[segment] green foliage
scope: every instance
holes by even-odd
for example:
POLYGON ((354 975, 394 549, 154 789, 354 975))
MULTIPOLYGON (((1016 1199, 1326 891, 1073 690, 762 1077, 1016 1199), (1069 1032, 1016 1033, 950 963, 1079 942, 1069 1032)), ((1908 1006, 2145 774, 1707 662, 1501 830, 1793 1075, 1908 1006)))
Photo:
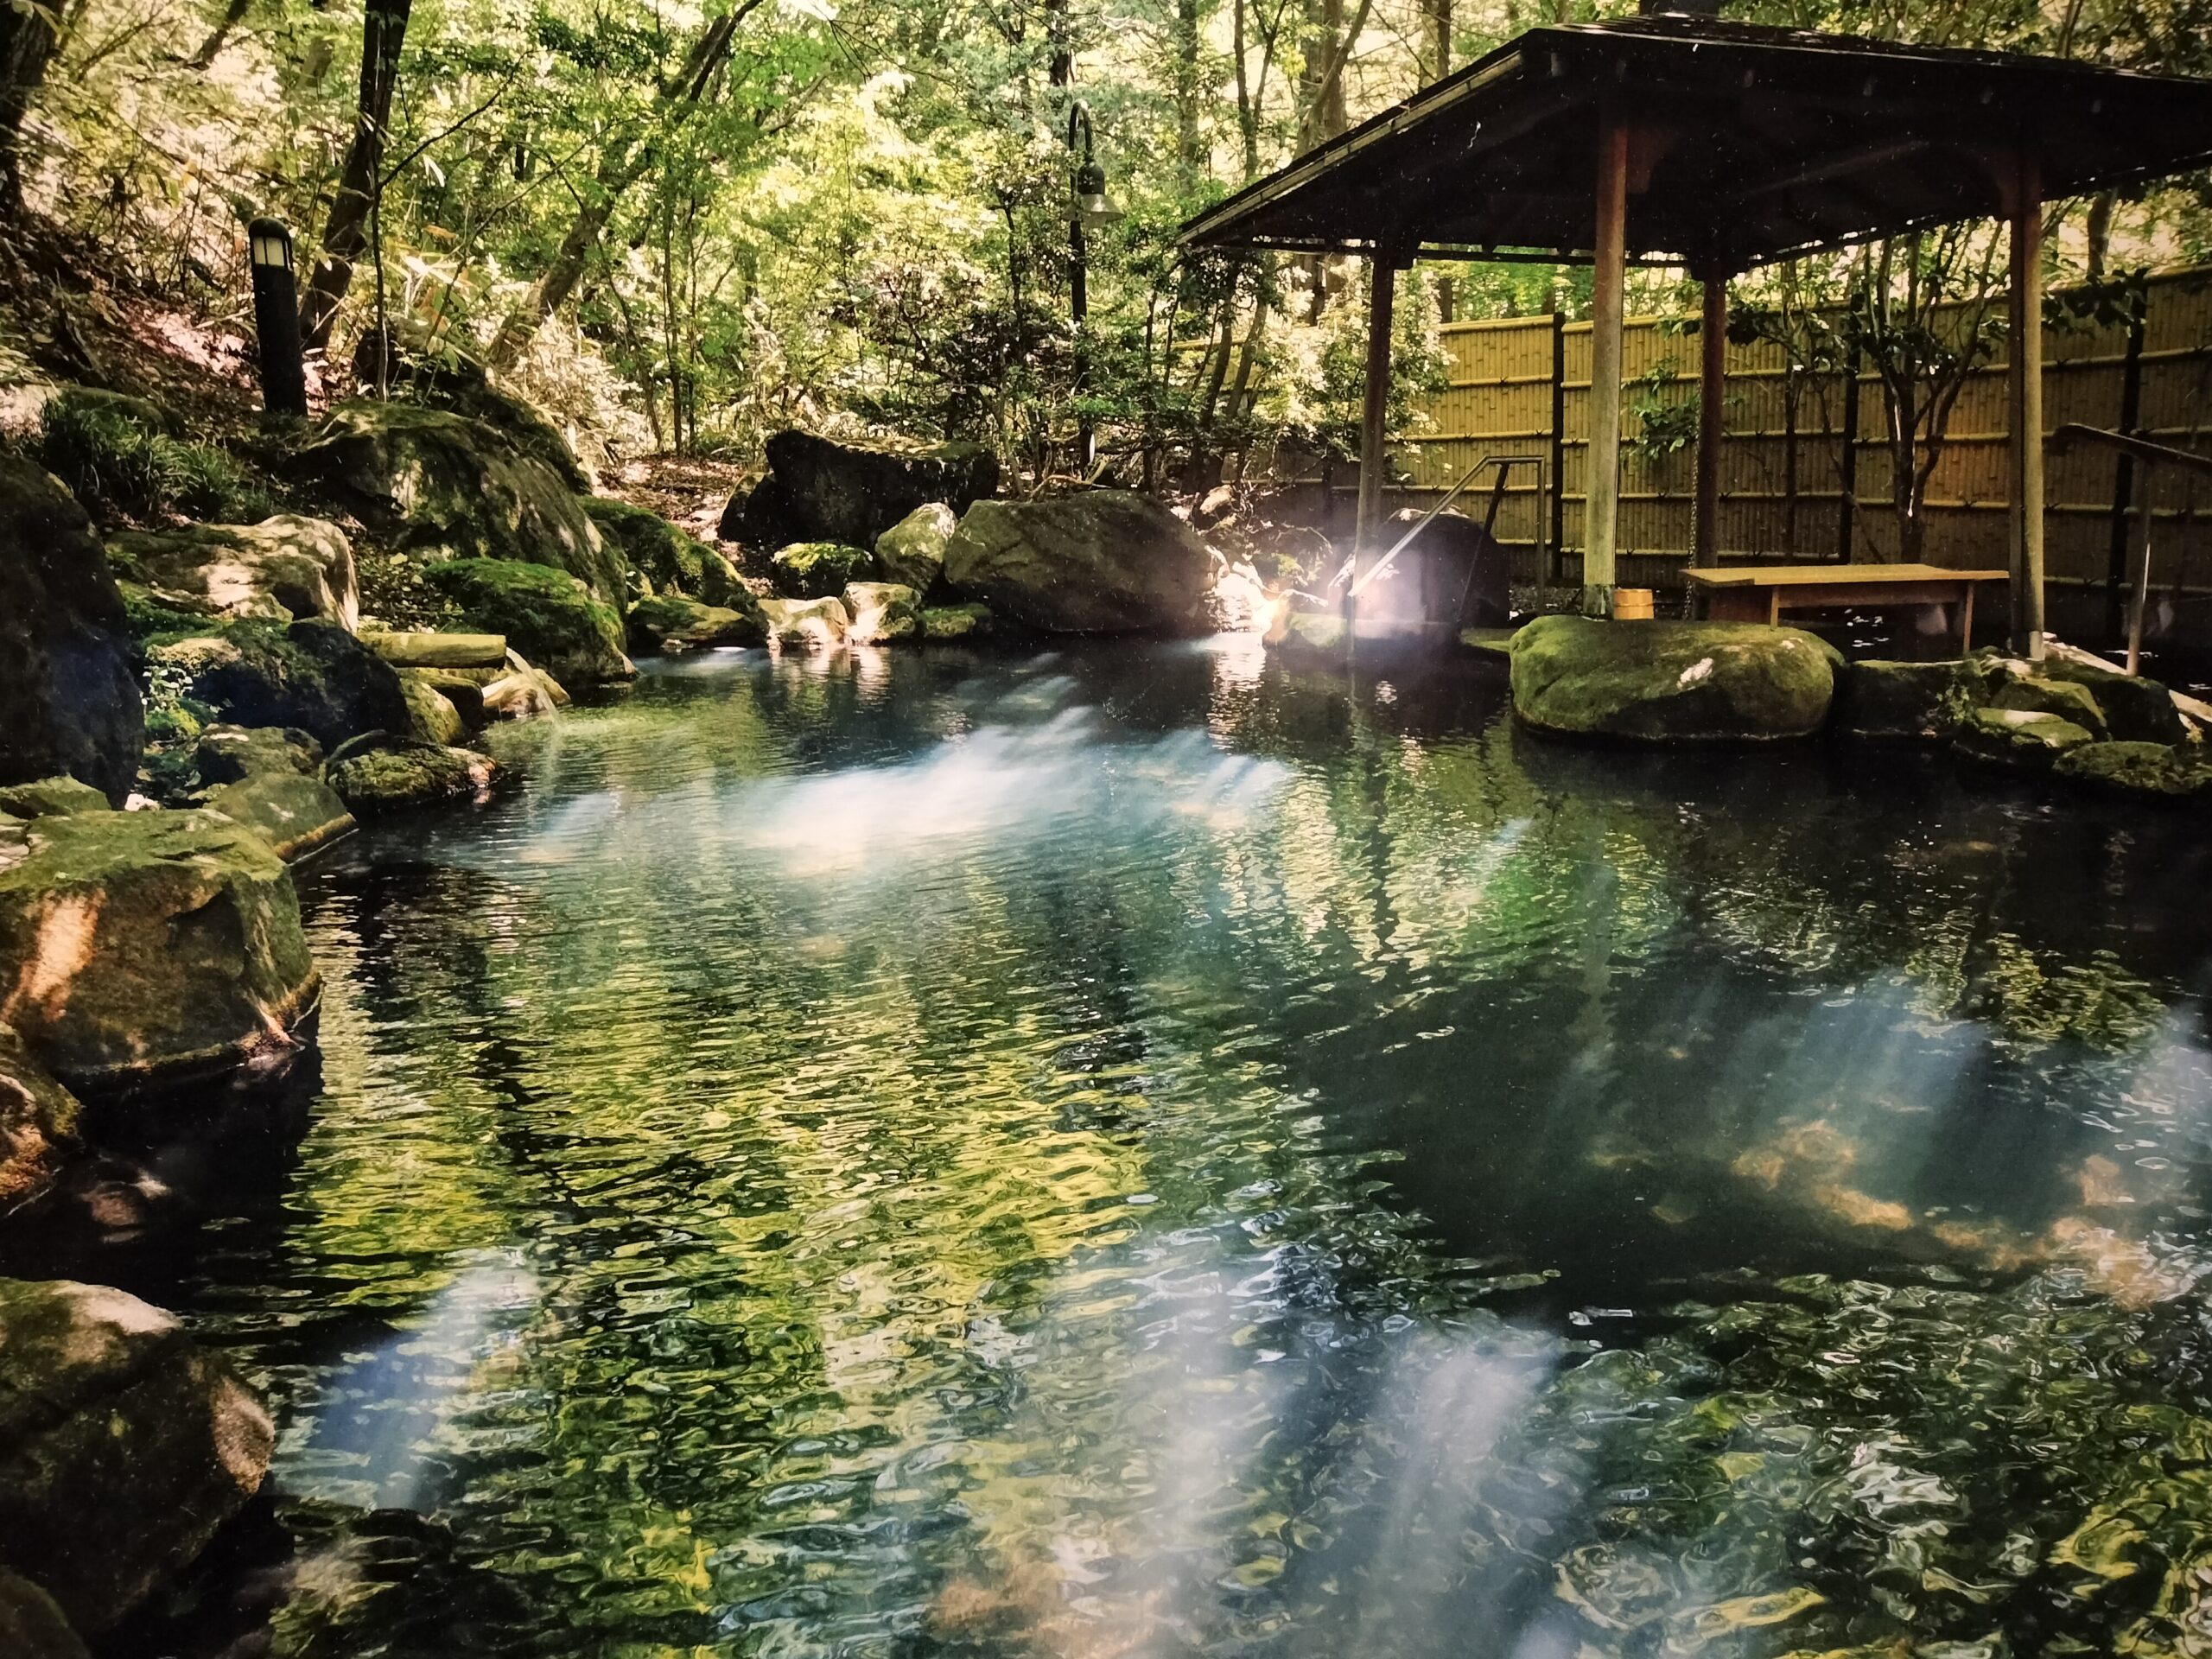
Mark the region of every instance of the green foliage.
POLYGON ((1700 419, 1701 395, 1694 388, 1685 386, 1675 361, 1667 359, 1628 384, 1627 410, 1637 423, 1637 432, 1625 447, 1650 463, 1662 462, 1695 444, 1700 419))
POLYGON ((828 542, 791 543, 775 552, 772 561, 777 589, 791 598, 812 599, 839 596, 851 582, 868 579, 874 574, 874 558, 868 550, 828 542))
POLYGON ((178 440, 132 414, 119 400, 95 400, 77 395, 50 398, 41 409, 37 457, 86 504, 112 514, 143 519, 171 513, 213 522, 257 522, 272 510, 268 497, 226 452, 210 445, 178 440))
POLYGON ((144 700, 146 752, 141 766, 147 793, 165 804, 180 804, 201 784, 196 760, 197 743, 206 726, 215 719, 217 711, 192 695, 192 675, 182 665, 149 661, 142 672, 142 693, 144 700))

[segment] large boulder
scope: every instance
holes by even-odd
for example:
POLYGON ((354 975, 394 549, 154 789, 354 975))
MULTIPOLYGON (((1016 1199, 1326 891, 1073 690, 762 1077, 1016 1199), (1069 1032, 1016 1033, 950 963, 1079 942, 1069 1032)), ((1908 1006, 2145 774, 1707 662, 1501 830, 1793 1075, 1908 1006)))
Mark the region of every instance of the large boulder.
MULTIPOLYGON (((401 672, 402 689, 410 710, 405 736, 439 746, 458 745, 467 734, 468 728, 454 700, 421 675, 423 671, 407 670, 401 672)), ((477 688, 476 704, 480 712, 481 691, 477 688)))
POLYGON ((297 728, 272 727, 250 728, 231 724, 207 726, 199 738, 196 753, 197 772, 205 784, 223 785, 267 773, 313 776, 319 769, 323 757, 322 747, 311 734, 297 728))
POLYGON ((182 613, 288 621, 301 618, 321 618, 352 630, 358 625, 359 605, 354 558, 349 540, 336 524, 320 519, 283 513, 251 525, 194 524, 175 531, 122 533, 108 542, 109 563, 118 577, 139 585, 156 603, 182 613))
POLYGON ((547 566, 499 559, 469 558, 429 565, 423 573, 426 583, 456 606, 468 627, 505 636, 512 647, 572 685, 602 683, 634 677, 635 670, 623 652, 623 633, 619 612, 601 601, 584 582, 547 566))
POLYGON ((957 515, 944 502, 931 502, 919 506, 880 535, 874 543, 876 567, 885 580, 911 587, 918 595, 927 596, 942 575, 946 549, 957 526, 957 515))
POLYGON ((107 798, 92 786, 69 777, 58 777, 0 787, 0 813, 24 820, 83 811, 108 810, 107 798))
POLYGON ((944 580, 956 591, 1027 627, 1054 633, 1188 632, 1204 626, 1205 594, 1213 575, 1213 555, 1176 515, 1150 498, 1128 492, 1103 490, 1034 502, 978 501, 966 512, 946 550, 944 580))
POLYGON ((2133 740, 2078 745, 2058 755, 2051 766, 2055 775, 2094 792, 2140 800, 2212 801, 2212 767, 2193 748, 2133 740))
POLYGON ((0 1024, 0 1213, 15 1208, 44 1192, 74 1151, 79 1105, 74 1096, 48 1072, 12 1025, 0 1024))
POLYGON ((583 505, 603 536, 619 547, 634 570, 650 582, 657 594, 678 593, 711 604, 737 608, 737 595, 747 595, 734 568, 722 554, 657 514, 618 500, 595 497, 588 499, 583 505))
POLYGON ((370 730, 404 730, 408 715, 397 672, 357 638, 333 623, 302 620, 287 626, 259 622, 232 624, 219 634, 169 642, 149 650, 149 659, 180 670, 195 698, 212 706, 228 721, 248 727, 290 727, 302 729, 327 747, 370 730))
POLYGON ((1586 617, 1539 617, 1513 636, 1513 710, 1527 726, 1562 736, 1615 736, 1654 743, 1743 743, 1808 734, 1825 722, 1842 658, 1810 632, 1750 621, 1593 621, 1586 617))
POLYGON ((488 756, 467 749, 420 742, 404 742, 378 747, 334 758, 326 769, 327 781, 353 811, 363 817, 373 817, 462 798, 480 798, 494 782, 497 768, 488 756))
POLYGON ((784 646, 824 650, 844 645, 851 618, 837 597, 810 600, 767 599, 760 602, 772 639, 784 646))
POLYGON ((690 651, 726 646, 752 646, 766 644, 768 628, 759 602, 740 588, 744 608, 709 605, 678 593, 660 594, 640 601, 631 609, 626 623, 632 651, 642 653, 690 651))
MULTIPOLYGON (((1388 568, 1362 591, 1359 605, 1362 620, 1408 625, 1433 623, 1453 626, 1503 627, 1510 623, 1510 553, 1478 523, 1449 508, 1428 521, 1399 551, 1388 568)), ((1359 569, 1363 575, 1426 517, 1422 511, 1405 509, 1391 516, 1371 553, 1363 556, 1359 569)))
POLYGON ((603 539, 577 493, 553 468, 493 427, 464 416, 399 402, 364 401, 340 404, 296 458, 307 476, 380 537, 401 547, 441 550, 451 556, 521 561, 564 570, 583 581, 601 601, 617 607, 627 598, 628 574, 620 551, 603 539))
POLYGON ((19 1659, 89 1659, 89 1652, 61 1610, 42 1589, 18 1575, 0 1568, 0 1652, 19 1659))
POLYGON ((119 1290, 72 1282, 0 1280, 0 1563, 42 1589, 81 1633, 96 1636, 117 1624, 164 1580, 185 1568, 262 1485, 273 1449, 273 1427, 259 1400, 222 1360, 193 1344, 175 1317, 119 1290))
POLYGON ((1955 661, 1924 663, 1868 659, 1852 662, 1843 671, 1838 687, 1835 716, 1840 729, 1860 737, 1946 739, 1977 700, 1978 678, 1965 664, 1955 661))
POLYGON ((1517 717, 1536 731, 1561 735, 1669 742, 1755 741, 1802 737, 1820 729, 1829 711, 1840 656, 1817 637, 1797 629, 1758 624, 1655 621, 1618 622, 1555 614, 1539 618, 1516 632, 1510 643, 1511 694, 1517 717))
POLYGON ((403 325, 389 330, 366 329, 357 341, 353 363, 356 385, 364 398, 378 394, 381 367, 384 391, 418 404, 465 416, 499 432, 524 453, 545 464, 575 492, 587 492, 591 484, 572 447, 550 419, 524 397, 493 384, 485 365, 447 334, 434 338, 417 327, 403 325))
POLYGON ((144 742, 144 715, 122 597, 89 518, 56 480, 28 461, 0 452, 0 783, 67 773, 99 789, 111 802, 120 805, 130 790, 144 742))
POLYGON ((294 773, 268 772, 217 786, 204 792, 200 804, 240 823, 261 837, 288 864, 317 850, 357 827, 343 800, 318 778, 294 773))
POLYGON ((2046 680, 2075 682, 2091 694, 2112 740, 2169 746, 2186 741, 2190 732, 2168 687, 2155 680, 2125 674, 2053 655, 2034 666, 2046 680))
POLYGON ((2026 772, 2049 771, 2062 755, 2096 741, 2090 731, 2058 714, 2046 710, 1985 707, 1974 709, 1957 726, 1953 739, 1953 749, 1964 758, 2005 769, 2026 772))
POLYGON ((874 557, 864 548, 831 541, 792 543, 779 549, 771 558, 772 578, 778 595, 790 599, 809 600, 840 596, 849 583, 874 578, 874 557))
POLYGON ((918 594, 912 588, 894 582, 855 582, 849 585, 842 597, 849 618, 848 639, 855 644, 875 644, 918 637, 923 630, 918 594))
POLYGON ((999 477, 997 461, 988 451, 962 444, 908 448, 846 443, 791 429, 772 435, 765 447, 769 472, 747 496, 732 499, 719 528, 722 538, 771 549, 799 541, 834 541, 866 548, 917 508, 931 502, 949 504, 956 513, 996 491, 999 477))
POLYGON ((16 1027, 48 1071, 78 1095, 141 1092, 232 1074, 272 1075, 287 1068, 301 1052, 321 984, 302 933, 298 902, 286 867, 259 835, 217 811, 85 812, 34 820, 24 829, 25 855, 0 870, 0 1018, 16 1027))
POLYGON ((2108 734, 2105 715, 2088 686, 2080 683, 2035 674, 2003 678, 1987 700, 1990 705, 1998 709, 2050 713, 2088 730, 2093 737, 2101 739, 2108 734))

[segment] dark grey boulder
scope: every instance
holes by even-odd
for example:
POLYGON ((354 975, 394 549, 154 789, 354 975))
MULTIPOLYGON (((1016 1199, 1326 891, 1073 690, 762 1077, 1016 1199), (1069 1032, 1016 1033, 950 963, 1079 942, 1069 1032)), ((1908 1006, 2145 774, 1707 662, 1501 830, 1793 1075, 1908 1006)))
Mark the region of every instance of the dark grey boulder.
POLYGON ((799 542, 827 541, 872 549, 880 537, 925 503, 944 503, 957 512, 995 493, 1000 477, 996 458, 970 444, 905 448, 843 442, 791 429, 772 435, 765 445, 769 473, 747 495, 733 498, 720 525, 721 537, 765 550, 799 542))
POLYGON ((26 781, 65 773, 99 789, 111 803, 122 804, 136 775, 144 741, 144 714, 122 598, 89 518, 56 480, 26 460, 0 453, 0 783, 26 781))
POLYGON ((1154 499, 1127 491, 1097 491, 1032 502, 981 501, 968 509, 945 550, 944 582, 956 594, 985 603, 995 614, 1025 627, 1053 633, 1189 633, 1205 627, 1205 599, 1213 580, 1215 556, 1188 526, 1154 499))

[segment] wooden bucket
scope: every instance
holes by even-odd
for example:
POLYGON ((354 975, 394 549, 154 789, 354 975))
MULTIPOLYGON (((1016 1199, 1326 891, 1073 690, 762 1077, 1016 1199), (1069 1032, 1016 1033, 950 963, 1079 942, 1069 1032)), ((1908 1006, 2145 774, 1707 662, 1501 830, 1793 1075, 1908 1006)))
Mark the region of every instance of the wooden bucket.
POLYGON ((1652 620, 1654 613, 1654 589, 1622 588, 1615 589, 1612 615, 1616 620, 1652 620))

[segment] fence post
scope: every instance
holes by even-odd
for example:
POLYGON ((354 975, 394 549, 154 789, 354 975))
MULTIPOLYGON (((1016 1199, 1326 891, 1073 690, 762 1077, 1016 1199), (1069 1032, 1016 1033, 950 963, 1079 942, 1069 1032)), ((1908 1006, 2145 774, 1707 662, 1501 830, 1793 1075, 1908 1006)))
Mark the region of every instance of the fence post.
POLYGON ((1550 464, 1552 487, 1550 507, 1550 578, 1554 583, 1564 580, 1565 537, 1564 428, 1565 400, 1565 316, 1560 294, 1555 289, 1551 321, 1551 416, 1550 464))
POLYGON ((1840 463, 1839 504, 1836 562, 1847 564, 1851 562, 1855 527, 1856 497, 1861 359, 1859 347, 1854 340, 1847 362, 1841 422, 1843 443, 1840 463))
MULTIPOLYGON (((2135 458, 2123 451, 2117 458, 2109 531, 2107 596, 2107 636, 2117 639, 2123 625, 2123 594, 2127 586, 2128 517, 2133 500, 2135 475, 2135 458)), ((2124 358, 2118 431, 2128 435, 2139 435, 2145 313, 2140 311, 2131 318, 2124 358)))

